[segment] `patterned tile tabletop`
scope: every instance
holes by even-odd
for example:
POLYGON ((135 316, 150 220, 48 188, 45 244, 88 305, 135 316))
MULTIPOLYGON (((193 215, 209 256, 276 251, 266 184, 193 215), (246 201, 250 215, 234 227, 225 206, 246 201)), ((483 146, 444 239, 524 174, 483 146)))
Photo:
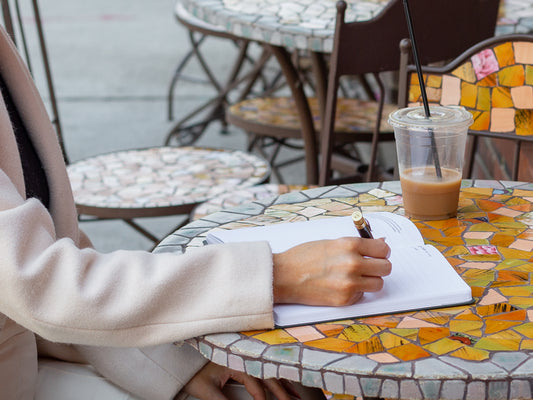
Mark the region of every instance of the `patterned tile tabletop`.
POLYGON ((191 214, 191 220, 198 219, 222 210, 234 207, 257 200, 263 200, 275 197, 286 193, 308 189, 313 186, 277 184, 262 184, 231 191, 211 199, 198 205, 191 214))
MULTIPOLYGON (((438 248, 472 289, 476 302, 471 305, 348 320, 282 329, 208 335, 191 341, 205 356, 215 362, 263 378, 275 377, 298 381, 342 395, 404 399, 532 399, 533 372, 533 183, 464 180, 462 186, 457 218, 439 221, 414 221, 427 242, 438 248)), ((282 195, 274 199, 260 200, 207 216, 191 223, 164 239, 155 252, 179 252, 188 247, 202 246, 206 232, 215 227, 234 228, 348 215, 356 205, 364 211, 387 211, 403 214, 400 182, 392 181, 316 188, 282 195)))
MULTIPOLYGON (((221 27, 227 31, 237 36, 281 46, 300 49, 327 52, 331 52, 333 43, 333 35, 336 12, 335 0, 221 0, 180 0, 187 11, 201 20, 210 24, 221 27)), ((526 0, 501 0, 501 6, 498 33, 524 32, 530 32, 533 27, 533 2, 526 0)), ((346 14, 346 22, 365 21, 372 19, 385 7, 389 0, 347 0, 348 6, 346 14)))
POLYGON ((68 165, 68 172, 76 203, 85 207, 126 209, 170 207, 184 205, 194 205, 231 190, 251 186, 265 181, 271 173, 269 163, 260 157, 242 151, 187 147, 158 147, 139 150, 129 150, 100 155, 68 165))

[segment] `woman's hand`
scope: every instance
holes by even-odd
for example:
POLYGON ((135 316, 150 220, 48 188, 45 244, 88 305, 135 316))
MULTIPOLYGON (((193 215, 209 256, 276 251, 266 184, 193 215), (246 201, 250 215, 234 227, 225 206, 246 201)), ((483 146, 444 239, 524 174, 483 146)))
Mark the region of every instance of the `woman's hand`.
POLYGON ((346 237, 334 240, 323 240, 305 243, 294 247, 282 253, 274 254, 274 302, 279 303, 296 303, 313 305, 343 306, 352 304, 359 300, 364 292, 372 292, 379 291, 383 286, 383 277, 391 273, 391 264, 387 258, 390 254, 390 249, 383 239, 367 239, 346 237))
POLYGON ((184 389, 186 393, 202 400, 229 400, 223 394, 222 389, 227 382, 231 379, 243 384, 247 391, 252 396, 254 400, 266 400, 265 389, 270 391, 278 400, 291 400, 288 391, 290 388, 283 386, 281 382, 275 379, 261 380, 250 376, 242 372, 237 371, 209 362, 206 366, 197 373, 187 384, 184 389))

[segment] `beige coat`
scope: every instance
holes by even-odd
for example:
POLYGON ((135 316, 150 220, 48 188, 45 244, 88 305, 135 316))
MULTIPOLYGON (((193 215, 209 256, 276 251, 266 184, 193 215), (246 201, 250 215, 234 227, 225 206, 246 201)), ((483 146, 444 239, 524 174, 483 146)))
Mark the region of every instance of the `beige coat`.
MULTIPOLYGON (((90 346, 71 346, 69 357, 81 355, 95 365, 99 371, 123 387, 149 399, 169 398, 178 391, 206 361, 188 345, 177 346, 170 343, 205 333, 268 328, 273 326, 272 307, 272 255, 267 243, 256 243, 209 246, 183 255, 153 254, 142 251, 119 251, 108 254, 97 253, 79 229, 72 194, 56 137, 43 104, 28 72, 10 40, 2 29, 0 33, 0 70, 43 164, 50 188, 50 211, 35 199, 26 200, 21 164, 11 124, 0 96, 0 386, 3 399, 32 399, 37 369, 36 334, 48 341, 90 346), (115 348, 95 347, 91 346, 111 346, 115 348)), ((57 354, 54 348, 47 346, 48 350, 57 354)))

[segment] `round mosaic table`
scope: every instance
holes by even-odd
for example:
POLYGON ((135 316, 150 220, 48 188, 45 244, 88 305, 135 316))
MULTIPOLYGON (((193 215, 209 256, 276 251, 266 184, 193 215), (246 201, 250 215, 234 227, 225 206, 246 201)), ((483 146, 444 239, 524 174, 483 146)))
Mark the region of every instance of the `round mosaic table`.
MULTIPOLYGON (((472 288, 476 303, 471 305, 332 322, 291 328, 247 332, 214 334, 196 338, 190 341, 205 356, 213 361, 261 378, 284 378, 337 393, 358 396, 403 399, 486 399, 532 399, 533 392, 533 183, 489 181, 463 181, 457 218, 432 222, 415 221, 426 241, 437 247, 472 288)), ((387 211, 403 214, 401 188, 398 181, 324 187, 289 193, 264 202, 258 201, 213 214, 188 224, 161 242, 155 252, 180 252, 189 247, 203 246, 206 232, 216 227, 233 228, 347 215, 358 205, 364 212, 387 211)))
MULTIPOLYGON (((336 1, 328 0, 294 0, 289 2, 285 0, 180 0, 184 7, 192 14, 198 18, 213 25, 222 27, 228 32, 240 37, 277 46, 328 53, 332 51, 336 11, 336 1)), ((533 31, 533 3, 528 0, 502 0, 499 20, 497 29, 498 33, 527 33, 533 31)), ((346 22, 367 21, 372 19, 383 10, 390 0, 347 0, 346 22)))
POLYGON ((241 151, 191 147, 157 147, 145 149, 120 151, 96 156, 68 165, 67 169, 77 207, 82 214, 97 215, 101 217, 128 218, 134 211, 136 217, 188 213, 198 204, 226 192, 251 186, 264 182, 270 176, 270 166, 263 158, 241 151))

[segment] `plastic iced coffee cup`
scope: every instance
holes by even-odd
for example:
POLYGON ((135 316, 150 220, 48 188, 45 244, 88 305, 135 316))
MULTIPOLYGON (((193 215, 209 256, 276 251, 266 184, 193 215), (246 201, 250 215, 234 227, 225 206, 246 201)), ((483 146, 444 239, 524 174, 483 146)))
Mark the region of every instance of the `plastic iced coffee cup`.
POLYGON ((402 108, 389 115, 389 123, 394 128, 399 170, 405 214, 412 218, 426 220, 437 220, 450 218, 456 216, 457 212, 462 175, 466 141, 468 128, 473 122, 472 114, 462 107, 454 106, 431 106, 429 119, 423 107, 402 108))

